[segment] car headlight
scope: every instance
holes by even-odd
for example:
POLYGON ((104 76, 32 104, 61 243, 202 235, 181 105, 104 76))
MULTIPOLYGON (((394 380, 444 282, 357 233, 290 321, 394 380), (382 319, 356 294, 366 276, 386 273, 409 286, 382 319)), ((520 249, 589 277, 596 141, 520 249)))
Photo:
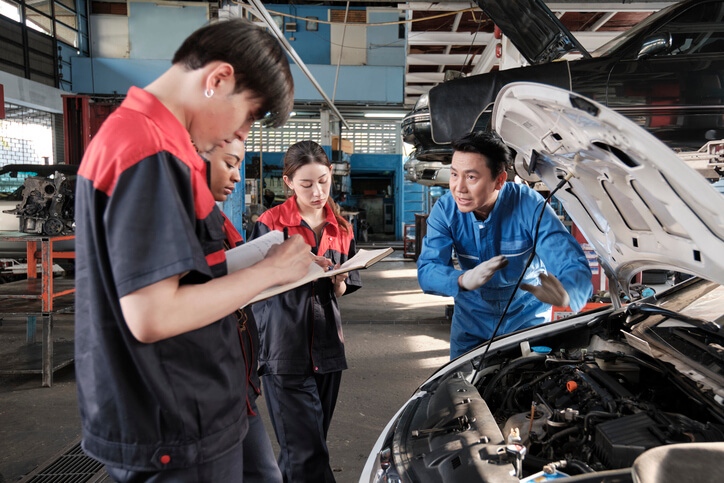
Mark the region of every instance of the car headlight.
POLYGON ((375 466, 375 475, 372 483, 401 483, 401 480, 395 468, 391 451, 389 447, 387 447, 378 453, 377 462, 375 466))

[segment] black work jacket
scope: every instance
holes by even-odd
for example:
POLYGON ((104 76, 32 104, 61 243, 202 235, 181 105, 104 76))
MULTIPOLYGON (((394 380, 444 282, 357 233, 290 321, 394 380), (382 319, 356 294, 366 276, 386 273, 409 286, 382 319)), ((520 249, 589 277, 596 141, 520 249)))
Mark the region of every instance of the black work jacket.
POLYGON ((207 185, 204 164, 197 155, 185 128, 154 95, 132 87, 122 105, 107 119, 87 149, 79 170, 76 192, 76 280, 75 365, 84 450, 102 463, 134 471, 153 471, 184 468, 208 462, 236 448, 249 427, 244 403, 245 371, 235 316, 231 315, 198 329, 149 344, 138 341, 128 328, 120 306, 120 298, 162 280, 185 273, 179 284, 198 284, 227 274, 224 246, 223 218, 207 185))
MULTIPOLYGON (((258 364, 259 339, 257 325, 251 307, 247 306, 236 311, 237 322, 240 341, 246 370, 247 398, 247 414, 254 415, 251 404, 261 393, 261 386, 257 372, 258 364)), ((242 237, 228 218, 224 214, 224 231, 226 235, 225 246, 227 250, 244 244, 242 237)))
MULTIPOLYGON (((258 326, 260 338, 259 374, 292 374, 301 375, 317 373, 322 374, 347 369, 340 311, 331 278, 322 278, 253 305, 253 310, 258 326)), ((272 230, 282 231, 286 226, 290 235, 300 234, 317 255, 322 255, 332 260, 334 264, 346 262, 356 251, 354 239, 351 228, 346 232, 340 227, 330 207, 325 205, 327 219, 321 236, 318 241, 313 231, 301 218, 294 198, 263 213, 254 226, 251 240, 272 230)), ((347 279, 345 295, 355 291, 361 287, 361 279, 358 271, 351 271, 347 279)))

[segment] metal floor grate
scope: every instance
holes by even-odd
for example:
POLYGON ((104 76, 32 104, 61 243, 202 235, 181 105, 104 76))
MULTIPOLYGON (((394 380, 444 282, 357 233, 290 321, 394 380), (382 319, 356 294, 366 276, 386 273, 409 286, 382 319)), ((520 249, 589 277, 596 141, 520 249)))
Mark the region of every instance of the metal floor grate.
POLYGON ((92 483, 104 481, 107 477, 103 464, 85 454, 81 448, 80 439, 55 457, 42 465, 23 479, 20 483, 92 483))

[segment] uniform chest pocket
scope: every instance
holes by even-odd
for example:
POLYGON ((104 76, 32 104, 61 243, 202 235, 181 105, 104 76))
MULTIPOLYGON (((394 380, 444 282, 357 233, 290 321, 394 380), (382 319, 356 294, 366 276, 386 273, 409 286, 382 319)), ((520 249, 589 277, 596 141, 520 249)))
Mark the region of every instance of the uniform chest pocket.
POLYGON ((461 247, 459 243, 455 242, 453 244, 453 249, 454 255, 457 259, 460 266, 463 270, 467 270, 472 268, 478 265, 481 261, 476 250, 469 247, 461 247))
POLYGON ((507 285, 516 283, 524 268, 532 249, 532 243, 526 239, 508 239, 500 242, 500 254, 506 256, 509 262, 507 266, 498 272, 502 284, 507 285))
POLYGON ((223 228, 224 224, 224 220, 223 216, 216 206, 207 217, 198 221, 196 229, 197 235, 204 249, 205 254, 212 253, 219 249, 219 242, 223 250, 223 241, 225 238, 225 233, 223 228))
POLYGON ((532 243, 531 243, 526 239, 515 239, 509 240, 501 241, 500 248, 500 253, 503 255, 510 256, 527 255, 532 247, 532 243))
POLYGON ((226 236, 225 232, 223 228, 224 222, 223 216, 216 206, 213 211, 204 219, 198 220, 196 229, 198 238, 207 261, 214 277, 222 276, 226 274, 226 264, 222 263, 225 259, 223 252, 225 248, 224 243, 226 236))

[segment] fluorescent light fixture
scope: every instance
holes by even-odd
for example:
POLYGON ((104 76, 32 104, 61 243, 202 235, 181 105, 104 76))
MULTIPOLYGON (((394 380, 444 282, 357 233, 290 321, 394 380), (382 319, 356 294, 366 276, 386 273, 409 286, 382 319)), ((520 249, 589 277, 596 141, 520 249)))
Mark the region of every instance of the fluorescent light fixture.
POLYGON ((381 112, 366 112, 364 115, 365 118, 389 118, 400 119, 406 116, 406 113, 401 113, 381 112))

